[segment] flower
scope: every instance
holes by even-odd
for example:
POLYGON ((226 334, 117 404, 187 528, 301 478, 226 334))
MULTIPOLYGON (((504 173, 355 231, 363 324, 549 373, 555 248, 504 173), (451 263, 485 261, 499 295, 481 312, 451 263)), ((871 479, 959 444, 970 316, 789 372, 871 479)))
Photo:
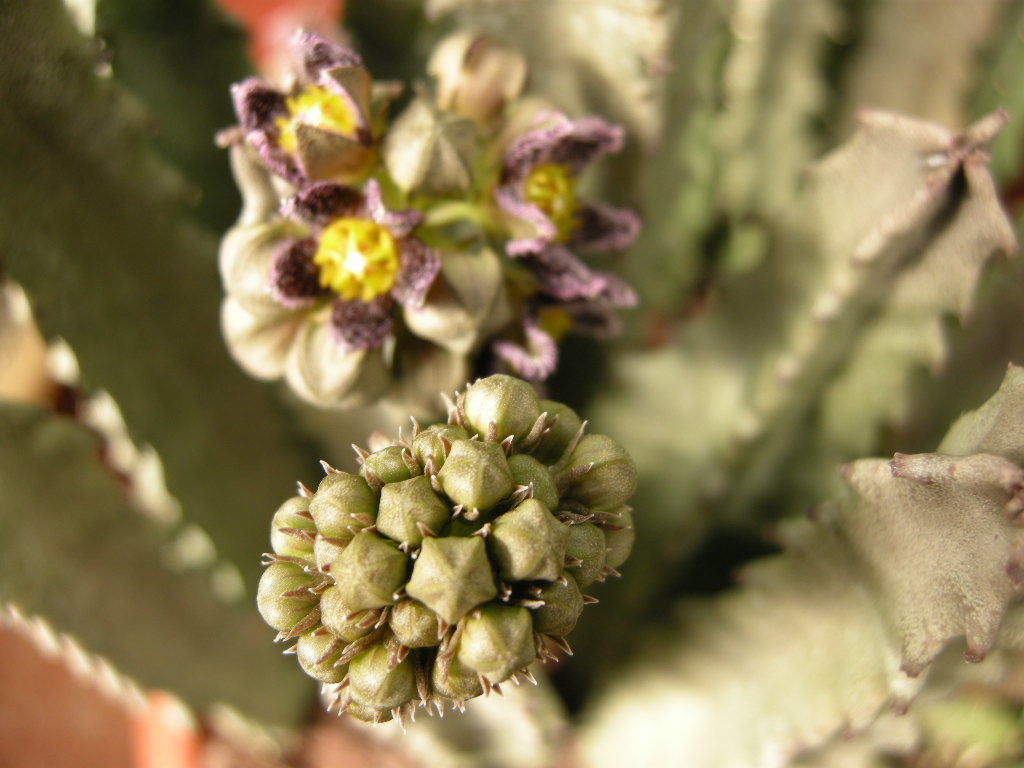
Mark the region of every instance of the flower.
MULTIPOLYGON (((227 294, 221 318, 229 348, 241 365, 255 377, 270 379, 284 375, 294 389, 311 402, 341 406, 370 402, 382 394, 388 383, 384 342, 393 335, 395 316, 402 307, 422 307, 428 290, 440 271, 440 258, 413 235, 423 216, 416 211, 391 211, 382 203, 379 184, 371 178, 361 191, 332 182, 312 182, 284 201, 278 212, 266 212, 255 224, 240 224, 225 240, 221 249, 221 270, 227 294)), ((232 148, 240 184, 272 184, 246 146, 232 148)))
POLYGON ((364 175, 372 164, 374 139, 371 123, 371 78, 356 53, 319 35, 301 31, 291 37, 290 46, 298 74, 293 88, 288 93, 277 89, 259 78, 248 78, 234 87, 232 93, 235 110, 245 139, 256 151, 268 169, 297 187, 310 180, 352 181, 364 175))
POLYGON ((620 151, 623 141, 622 129, 593 116, 572 121, 562 113, 546 112, 537 116, 531 129, 511 142, 505 151, 500 181, 494 191, 494 199, 512 236, 506 243, 505 252, 520 263, 531 276, 537 292, 525 304, 521 340, 496 340, 491 350, 521 375, 541 380, 553 372, 557 363, 557 342, 570 327, 606 336, 614 335, 620 329, 613 310, 635 306, 636 295, 624 282, 609 274, 591 269, 575 256, 574 251, 593 252, 624 249, 633 242, 640 228, 639 217, 630 210, 614 208, 583 199, 577 195, 577 179, 588 164, 604 153, 620 151))

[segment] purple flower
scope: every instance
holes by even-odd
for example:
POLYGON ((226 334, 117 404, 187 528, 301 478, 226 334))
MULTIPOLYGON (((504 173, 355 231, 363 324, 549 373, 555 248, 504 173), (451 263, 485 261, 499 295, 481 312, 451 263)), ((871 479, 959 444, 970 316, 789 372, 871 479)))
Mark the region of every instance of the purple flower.
MULTIPOLYGON (((233 355, 250 374, 270 380, 284 375, 295 390, 314 403, 347 406, 376 400, 389 385, 389 354, 384 341, 397 333, 393 319, 404 310, 421 307, 441 268, 439 256, 414 236, 422 217, 415 211, 391 211, 384 206, 377 181, 369 180, 363 192, 331 182, 309 183, 283 203, 280 214, 234 228, 222 243, 220 263, 227 294, 222 315, 225 335, 233 355)), ((259 166, 249 149, 238 145, 236 165, 259 166)), ((263 184, 271 185, 264 172, 263 184)))
POLYGON ((256 151, 268 169, 297 187, 311 180, 349 181, 364 175, 373 159, 373 136, 370 123, 371 78, 356 53, 319 35, 300 31, 289 41, 298 76, 294 88, 288 93, 278 90, 259 78, 249 78, 234 86, 232 94, 237 117, 246 140, 256 151))

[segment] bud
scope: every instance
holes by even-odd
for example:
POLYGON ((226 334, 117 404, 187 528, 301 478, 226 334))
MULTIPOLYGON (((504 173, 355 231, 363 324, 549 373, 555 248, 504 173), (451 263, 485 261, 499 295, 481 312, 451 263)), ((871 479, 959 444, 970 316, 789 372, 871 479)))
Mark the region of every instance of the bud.
POLYGON ((524 454, 516 454, 509 457, 508 464, 512 473, 514 483, 519 486, 533 486, 532 497, 543 503, 549 510, 557 508, 559 500, 558 490, 550 473, 542 463, 532 456, 524 454))
POLYGON ((533 627, 529 611, 525 608, 496 604, 488 604, 472 614, 465 621, 456 656, 461 663, 474 670, 492 682, 499 682, 506 679, 516 671, 529 665, 536 658, 536 648, 533 627))
POLYGON ((607 549, 605 560, 605 564, 612 568, 618 568, 628 557, 632 550, 635 539, 635 532, 633 526, 633 520, 632 507, 624 506, 617 510, 619 518, 608 521, 603 526, 607 549))
POLYGON ((316 526, 312 519, 308 516, 309 499, 297 496, 286 501, 275 514, 272 520, 270 541, 272 548, 275 553, 284 557, 298 557, 312 561, 316 526))
POLYGON ((390 446, 371 454, 366 458, 360 470, 360 474, 372 485, 377 481, 372 478, 377 478, 383 484, 398 482, 413 477, 413 472, 402 455, 405 449, 398 446, 390 446))
POLYGON ((377 510, 376 498, 365 480, 361 477, 343 472, 336 472, 326 475, 320 483, 313 498, 309 503, 309 512, 319 533, 326 537, 349 540, 361 529, 373 524, 377 510))
POLYGON ((300 637, 295 647, 295 651, 300 665, 307 674, 324 683, 333 684, 340 683, 344 678, 347 672, 347 665, 335 666, 334 663, 340 655, 344 646, 329 632, 322 630, 318 632, 311 632, 300 637))
POLYGON ((572 577, 581 590, 594 582, 601 574, 606 562, 606 551, 607 547, 605 534, 598 526, 588 523, 574 525, 570 527, 566 550, 566 556, 578 562, 566 568, 566 573, 572 577))
POLYGON ((535 631, 561 637, 571 633, 584 607, 583 596, 575 580, 571 578, 567 578, 562 581, 553 581, 541 590, 538 599, 544 602, 543 606, 531 610, 535 631))
POLYGON ((479 380, 469 387, 465 393, 462 405, 467 427, 470 431, 479 433, 481 437, 487 437, 490 423, 494 422, 497 427, 497 439, 502 440, 510 435, 524 437, 529 433, 540 414, 540 405, 532 386, 521 379, 499 374, 479 380))
POLYGON ((442 439, 446 440, 450 446, 457 440, 468 439, 469 436, 465 429, 456 425, 446 424, 436 424, 421 430, 412 441, 412 448, 413 454, 420 464, 425 466, 428 458, 432 459, 435 468, 441 468, 446 460, 447 454, 442 439))
POLYGON ((405 542, 417 548, 421 543, 424 535, 418 527, 422 525, 434 532, 438 532, 450 518, 451 511, 447 504, 441 500, 433 490, 427 476, 419 475, 403 481, 387 484, 382 488, 377 523, 378 532, 398 542, 405 542))
POLYGON ((527 72, 526 59, 521 53, 482 36, 469 32, 458 32, 447 37, 437 46, 428 63, 428 71, 437 78, 437 102, 442 109, 451 110, 486 125, 497 117, 507 102, 519 95, 525 83, 527 72))
POLYGON ((320 602, 321 612, 321 623, 330 633, 345 643, 351 643, 368 634, 372 628, 372 622, 366 622, 367 615, 365 611, 357 611, 345 603, 341 592, 337 586, 330 586, 322 593, 320 602))
POLYGON ((445 494, 454 502, 468 510, 477 509, 483 510, 491 507, 512 493, 514 486, 512 474, 501 446, 497 443, 474 440, 459 440, 452 444, 452 449, 437 477, 445 494))
POLYGON ((463 664, 457 657, 453 657, 448 660, 447 665, 435 664, 432 670, 431 679, 431 687, 435 695, 450 700, 458 702, 477 697, 484 692, 477 672, 463 664))
POLYGON ((352 660, 349 665, 348 680, 352 698, 356 703, 376 709, 390 709, 404 705, 416 697, 417 692, 414 677, 413 667, 409 658, 389 669, 389 650, 382 645, 375 645, 352 660))
POLYGON ((314 579, 296 564, 285 562, 274 562, 267 567, 260 580, 257 596, 257 607, 266 624, 281 632, 289 632, 297 625, 308 618, 311 613, 317 610, 316 596, 302 590, 312 585, 314 579))
POLYGON ((370 533, 363 532, 354 537, 351 542, 331 565, 330 574, 337 585, 342 601, 354 611, 385 606, 394 602, 394 595, 407 578, 408 558, 392 543, 370 533))
POLYGON ((636 465, 622 446, 606 435, 592 434, 582 438, 571 455, 568 468, 563 476, 577 468, 592 464, 592 468, 572 483, 565 494, 593 509, 600 510, 614 509, 627 501, 636 489, 636 465))
POLYGON ((575 411, 564 404, 549 400, 541 400, 540 409, 548 414, 548 419, 550 426, 532 452, 533 456, 544 463, 553 464, 559 460, 582 425, 582 421, 575 411))
POLYGON ((408 194, 453 195, 466 192, 472 184, 472 168, 477 150, 476 127, 470 120, 438 109, 418 97, 401 113, 391 126, 383 147, 383 160, 389 174, 402 191, 408 194))
POLYGON ((432 609, 447 623, 454 624, 473 608, 497 595, 491 566, 487 558, 483 539, 479 537, 448 538, 425 538, 419 557, 415 562, 412 576, 406 588, 407 593, 432 609))
POLYGON ((488 548, 500 576, 509 581, 554 580, 561 574, 565 562, 566 545, 570 532, 569 526, 561 524, 541 502, 535 499, 527 499, 510 511, 498 517, 494 522, 488 541, 488 548))
POLYGON ((392 608, 388 620, 388 624, 399 643, 410 648, 429 647, 439 645, 439 627, 437 614, 417 600, 407 598, 400 601, 392 608))

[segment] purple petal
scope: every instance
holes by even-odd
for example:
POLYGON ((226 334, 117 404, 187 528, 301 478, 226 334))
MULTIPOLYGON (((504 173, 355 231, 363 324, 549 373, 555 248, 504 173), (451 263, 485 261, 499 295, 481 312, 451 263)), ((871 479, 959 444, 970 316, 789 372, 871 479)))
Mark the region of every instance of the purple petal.
POLYGON ((391 290, 392 296, 404 305, 412 307, 421 307, 425 297, 441 268, 441 262, 437 253, 415 238, 408 238, 399 242, 400 258, 400 267, 395 284, 391 290))
POLYGON ((525 201, 519 188, 508 185, 495 188, 494 197, 500 208, 510 215, 532 224, 537 233, 534 237, 514 239, 506 242, 506 250, 509 255, 514 257, 542 250, 549 243, 557 237, 557 228, 548 216, 536 205, 525 201))
POLYGON ((287 115, 284 96, 259 79, 251 77, 232 87, 232 98, 236 115, 244 132, 249 132, 273 128, 275 117, 287 115))
POLYGON ((491 346, 493 353, 511 367, 515 373, 525 379, 542 380, 551 375, 557 367, 558 353, 557 344, 554 339, 538 327, 532 318, 526 317, 524 323, 525 344, 521 344, 505 339, 494 340, 491 346))
POLYGON ((250 145, 254 148, 268 170, 284 179, 295 186, 301 186, 305 179, 304 175, 295 162, 280 146, 277 141, 276 127, 273 132, 261 130, 252 131, 247 136, 250 145))
POLYGON ((624 282, 609 274, 591 270, 562 246, 550 246, 540 252, 528 254, 522 257, 522 262, 536 278, 540 292, 545 295, 563 301, 571 301, 581 299, 601 300, 618 307, 635 306, 636 295, 624 282))
POLYGON ((365 218, 367 214, 366 204, 363 195, 356 189, 335 183, 323 181, 307 185, 285 202, 282 212, 285 216, 324 226, 334 219, 344 217, 365 218))
POLYGON ((552 125, 532 131, 520 137, 511 144, 505 155, 505 181, 518 184, 534 166, 543 163, 555 163, 567 165, 574 174, 578 174, 585 166, 603 153, 620 151, 623 143, 623 132, 621 127, 612 125, 597 117, 587 117, 570 121, 565 115, 557 114, 557 121, 552 125))
POLYGON ((397 211, 390 211, 384 206, 381 195, 380 186, 376 179, 370 178, 363 188, 370 217, 377 223, 387 228, 395 239, 407 238, 422 222, 423 218, 421 213, 415 210, 397 211))
POLYGON ((586 251, 623 250, 632 244, 640 229, 641 221, 638 215, 632 211, 588 202, 581 207, 577 214, 578 227, 573 231, 569 241, 569 245, 586 251))
POLYGON ((348 351, 380 347, 392 327, 392 311, 393 302, 389 296, 383 295, 369 302, 336 300, 333 306, 330 323, 333 337, 342 348, 348 351))
POLYGON ((286 308, 294 309, 309 305, 314 300, 325 293, 319 282, 319 271, 313 261, 317 246, 316 241, 311 238, 285 244, 274 257, 270 270, 271 293, 275 300, 286 308))
POLYGON ((289 41, 292 55, 302 76, 309 82, 318 82, 321 72, 327 69, 338 67, 357 67, 363 65, 360 56, 353 51, 321 35, 303 30, 298 30, 289 41))

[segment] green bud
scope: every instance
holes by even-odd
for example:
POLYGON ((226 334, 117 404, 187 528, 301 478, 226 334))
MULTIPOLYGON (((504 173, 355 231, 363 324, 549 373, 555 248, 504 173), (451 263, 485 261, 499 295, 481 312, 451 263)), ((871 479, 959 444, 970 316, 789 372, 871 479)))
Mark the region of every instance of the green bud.
POLYGON ((316 492, 309 504, 309 511, 320 534, 329 537, 350 540, 355 533, 373 523, 376 513, 377 505, 375 495, 362 477, 343 472, 327 474, 320 483, 316 492))
POLYGON ((318 534, 314 542, 313 550, 314 560, 317 568, 321 570, 328 569, 330 565, 341 553, 351 539, 338 539, 328 538, 318 534))
POLYGON ((344 647, 330 632, 311 632, 299 638, 296 648, 296 654, 300 665, 307 674, 324 683, 334 684, 341 682, 347 671, 347 664, 335 668, 334 663, 340 655, 344 647))
POLYGON ((372 625, 359 626, 366 617, 364 613, 353 609, 345 603, 341 592, 337 586, 330 586, 322 593, 320 605, 321 609, 321 623, 331 633, 347 643, 353 642, 368 634, 372 630, 372 625))
POLYGON ((430 682, 433 693, 443 698, 455 701, 463 701, 480 695, 484 692, 477 672, 461 663, 458 658, 452 657, 448 665, 446 676, 441 664, 436 662, 432 669, 430 682))
POLYGON ((420 553, 414 564, 412 576, 406 588, 407 593, 433 610, 447 623, 454 624, 476 606, 496 596, 497 592, 490 564, 487 558, 483 538, 474 536, 463 538, 425 538, 420 553))
POLYGON ((365 723, 382 723, 391 721, 393 718, 393 714, 390 709, 379 709, 363 705, 353 701, 351 701, 345 711, 349 715, 365 723))
POLYGON ((412 663, 409 657, 392 668, 388 668, 389 652, 385 646, 378 644, 354 658, 350 663, 348 672, 349 688, 353 701, 364 706, 379 709, 389 709, 403 705, 417 697, 412 663))
POLYGON ((502 448, 498 443, 475 440, 459 440, 453 443, 451 452, 437 476, 444 492, 451 500, 467 509, 488 509, 509 495, 514 490, 514 481, 502 448))
POLYGON ((392 607, 388 621, 390 627, 399 643, 410 648, 435 646, 439 644, 438 630, 439 626, 436 614, 417 600, 407 598, 400 601, 392 607))
POLYGON ((508 457, 508 464, 515 484, 525 486, 533 485, 533 497, 541 502, 549 509, 555 509, 559 501, 559 495, 554 481, 551 474, 543 464, 534 457, 524 454, 516 454, 508 457))
POLYGON ((439 110, 421 99, 415 99, 392 123, 384 143, 382 155, 387 170, 398 186, 406 193, 418 193, 441 196, 463 193, 469 189, 472 181, 472 168, 476 147, 476 127, 471 120, 439 110))
POLYGON ((581 590, 592 583, 600 576, 606 561, 606 550, 607 546, 604 532, 597 526, 589 523, 569 525, 569 536, 566 548, 566 555, 577 559, 582 563, 567 568, 565 572, 573 577, 581 590))
POLYGON ((566 578, 564 585, 561 581, 554 581, 543 588, 537 598, 545 602, 542 607, 531 610, 534 631, 560 636, 564 636, 571 632, 584 608, 583 596, 574 578, 566 578))
POLYGON ((466 390, 463 401, 463 409, 469 431, 479 433, 481 437, 487 436, 490 422, 496 423, 499 441, 512 434, 520 438, 529 433, 541 412, 539 401, 531 385, 520 379, 508 375, 498 374, 477 381, 466 390))
POLYGON ((459 661, 482 675, 493 683, 501 683, 516 671, 529 665, 536 657, 533 624, 527 608, 492 603, 471 614, 464 622, 456 656, 459 661))
POLYGON ((605 560, 605 564, 613 568, 618 568, 630 556, 635 540, 635 531, 633 525, 633 518, 632 507, 624 506, 617 510, 620 518, 603 523, 603 527, 607 550, 605 560))
POLYGON ((316 532, 316 527, 312 519, 298 513, 308 512, 310 501, 303 497, 297 496, 291 498, 279 507, 272 520, 270 540, 273 551, 279 555, 287 557, 298 557, 312 561, 313 549, 313 537, 316 532))
POLYGON ((269 565, 263 573, 260 580, 257 595, 257 607, 265 622, 273 628, 281 632, 291 631, 296 625, 316 609, 316 597, 310 593, 290 596, 284 594, 308 587, 314 579, 299 566, 288 562, 276 562, 269 565))
POLYGON ((559 402, 548 400, 541 400, 540 405, 541 412, 547 412, 549 421, 555 418, 555 422, 541 438, 537 445, 532 451, 532 455, 543 463, 554 464, 560 459, 581 426, 583 422, 573 409, 559 402))
POLYGON ((465 429, 456 425, 446 424, 436 424, 421 430, 412 441, 412 448, 413 454, 422 465, 426 464, 428 457, 433 459, 434 467, 440 469, 443 465, 446 458, 441 440, 442 436, 451 444, 457 440, 468 439, 469 436, 465 429))
POLYGON ((635 463, 622 446, 606 435, 592 434, 583 437, 571 455, 568 472, 577 467, 593 464, 592 468, 572 483, 566 494, 594 510, 611 510, 623 504, 632 496, 636 488, 637 476, 635 463))
POLYGON ((488 548, 502 578, 511 581, 553 580, 560 575, 564 566, 566 547, 569 536, 569 526, 564 525, 553 516, 545 505, 536 499, 527 499, 513 509, 495 519, 488 540, 488 548))
POLYGON ((406 480, 385 485, 381 490, 380 506, 377 521, 377 528, 380 533, 398 542, 407 542, 415 547, 421 544, 423 536, 417 525, 422 524, 435 533, 440 532, 451 516, 450 507, 433 492, 429 479, 424 474, 406 480))
POLYGON ((414 474, 402 456, 403 449, 398 446, 388 446, 369 455, 365 460, 360 470, 362 476, 367 478, 367 473, 371 472, 384 483, 393 483, 411 478, 414 474))
POLYGON ((397 549, 397 545, 370 533, 359 533, 331 565, 330 573, 338 588, 344 603, 354 611, 371 608, 379 608, 394 602, 394 594, 406 580, 408 566, 408 557, 397 549))

